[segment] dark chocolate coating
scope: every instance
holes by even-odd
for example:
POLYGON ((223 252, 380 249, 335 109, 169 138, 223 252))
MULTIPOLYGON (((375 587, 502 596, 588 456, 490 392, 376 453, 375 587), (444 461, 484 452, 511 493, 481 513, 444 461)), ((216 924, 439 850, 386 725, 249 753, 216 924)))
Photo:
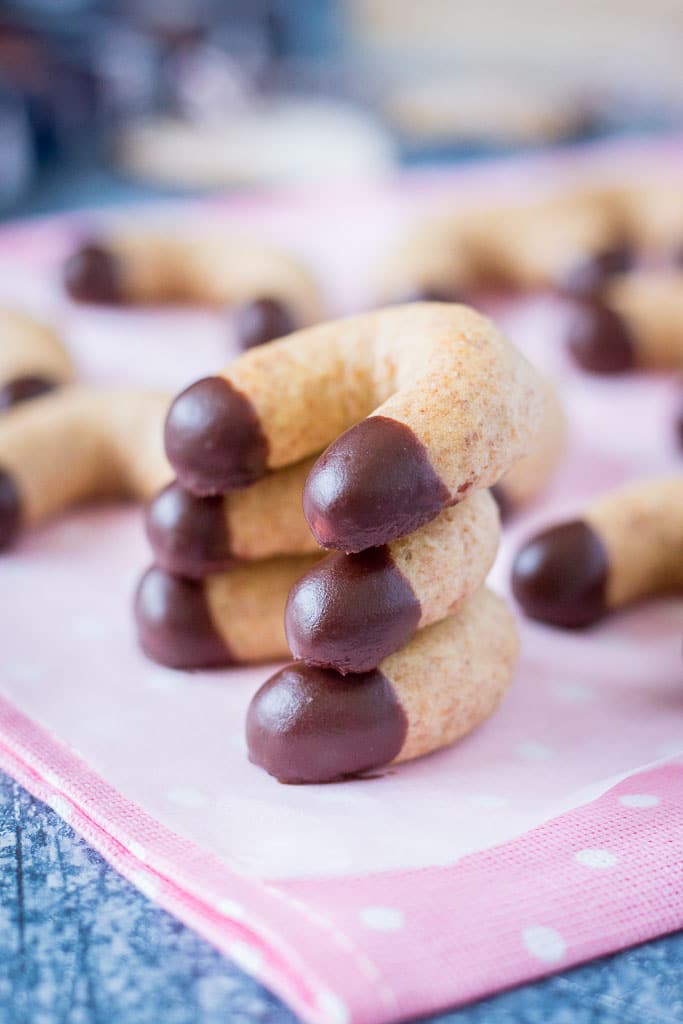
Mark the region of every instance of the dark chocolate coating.
POLYGON ((0 468, 0 552, 12 546, 19 533, 21 525, 21 502, 19 493, 10 474, 6 471, 0 468))
POLYGON ((583 369, 600 374, 610 374, 622 372, 632 369, 635 364, 635 345, 628 327, 618 314, 603 304, 596 302, 578 303, 568 337, 569 350, 576 361, 583 369))
POLYGON ((285 613, 285 625, 288 644, 294 657, 313 665, 333 668, 342 673, 357 673, 369 671, 406 642, 417 628, 421 612, 420 605, 408 581, 395 566, 389 548, 382 546, 351 555, 336 553, 329 555, 300 578, 290 590, 285 613))
POLYGON ((36 375, 28 375, 5 382, 0 388, 0 413, 20 403, 40 396, 50 392, 58 387, 58 383, 52 379, 36 375))
POLYGON ((156 563, 168 571, 186 577, 199 579, 209 574, 226 570, 233 562, 222 496, 200 497, 191 494, 174 481, 153 498, 146 509, 145 520, 147 535, 153 550, 156 563))
POLYGON ((407 426, 387 417, 373 416, 357 424, 341 435, 320 457, 311 469, 304 488, 304 513, 316 540, 324 547, 353 552, 380 545, 412 532, 434 518, 452 500, 448 489, 432 467, 425 447, 407 426))
POLYGON ((94 243, 86 243, 68 258, 64 268, 64 285, 70 296, 77 301, 102 304, 118 304, 125 301, 122 279, 122 272, 118 258, 104 246, 94 243))
POLYGON ((135 615, 140 645, 147 656, 153 660, 169 667, 190 669, 228 666, 233 660, 225 644, 212 623, 202 583, 176 577, 153 565, 142 577, 135 596, 135 615))
POLYGON ((606 587, 609 569, 608 556, 602 541, 595 531, 585 521, 575 520, 551 528, 538 534, 525 544, 517 554, 512 570, 512 586, 514 594, 528 616, 553 625, 570 628, 584 627, 597 621, 607 612, 606 587))
POLYGON ((221 494, 233 489, 246 486, 263 476, 266 470, 267 444, 254 409, 249 400, 222 377, 207 377, 196 382, 178 395, 171 406, 166 420, 164 437, 167 455, 182 487, 199 496, 221 494))
POLYGON ((562 291, 577 297, 595 295, 605 284, 609 278, 617 274, 628 272, 633 266, 635 262, 635 254, 632 246, 627 241, 623 240, 609 247, 595 252, 571 270, 561 285, 562 291))
POLYGON ((365 772, 389 763, 399 754, 407 733, 407 719, 389 680, 377 670, 360 675, 342 676, 333 671, 294 662, 276 673, 257 691, 250 704, 247 716, 246 733, 250 760, 284 783, 324 783, 365 772))
POLYGON ((490 488, 490 492, 492 496, 497 503, 501 522, 504 523, 508 521, 513 514, 514 510, 513 506, 505 491, 503 484, 499 481, 490 488))
POLYGON ((292 333, 297 327, 293 314, 285 304, 274 298, 264 297, 251 300, 235 307, 231 313, 239 347, 244 350, 263 344, 292 333))

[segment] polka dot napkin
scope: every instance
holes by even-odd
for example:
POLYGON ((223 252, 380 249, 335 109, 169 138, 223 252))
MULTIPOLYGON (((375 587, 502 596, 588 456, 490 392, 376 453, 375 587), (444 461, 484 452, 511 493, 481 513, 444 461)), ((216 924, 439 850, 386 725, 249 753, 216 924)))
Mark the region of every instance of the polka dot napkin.
MULTIPOLYGON (((682 926, 683 732, 682 602, 672 599, 634 609, 586 633, 568 634, 521 622, 523 653, 515 682, 498 715, 458 746, 368 780, 333 786, 281 787, 247 761, 243 733, 244 709, 269 668, 184 675, 146 662, 136 647, 131 611, 131 591, 149 559, 138 510, 101 508, 72 514, 27 538, 2 564, 0 595, 3 660, 0 676, 0 764, 65 818, 141 889, 182 918, 280 994, 308 1021, 332 1024, 388 1021, 428 1013, 682 926)), ((579 508, 590 496, 632 477, 681 470, 672 430, 676 385, 665 379, 594 380, 577 375, 567 364, 562 349, 563 311, 547 299, 533 298, 496 310, 511 336, 560 380, 572 426, 565 461, 547 497, 508 530, 491 585, 506 592, 510 558, 521 538, 537 526, 579 508)), ((230 335, 223 318, 194 311, 132 312, 77 308, 64 300, 58 284, 58 264, 84 222, 41 220, 0 232, 0 298, 39 312, 60 326, 85 378, 179 386, 218 367, 230 354, 230 335)), ((567 172, 566 160, 515 163, 352 192, 160 209, 135 216, 235 221, 289 242, 311 260, 328 283, 331 309, 358 308, 378 256, 410 211, 447 191, 461 195, 533 185, 540 177, 567 172)), ((633 166, 680 158, 676 151, 629 147, 581 155, 573 167, 633 166)))

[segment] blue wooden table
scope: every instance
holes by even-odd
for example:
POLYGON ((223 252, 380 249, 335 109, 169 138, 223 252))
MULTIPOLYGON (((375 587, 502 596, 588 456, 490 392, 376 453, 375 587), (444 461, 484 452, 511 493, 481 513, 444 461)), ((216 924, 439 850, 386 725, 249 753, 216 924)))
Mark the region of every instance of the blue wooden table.
MULTIPOLYGON (((29 796, 17 783, 0 773, 0 1024, 262 1024, 296 1024, 297 1018, 278 1000, 201 939, 134 889, 47 807, 29 796)), ((678 1024, 683 1021, 683 934, 657 941, 434 1019, 442 1024, 678 1024)))

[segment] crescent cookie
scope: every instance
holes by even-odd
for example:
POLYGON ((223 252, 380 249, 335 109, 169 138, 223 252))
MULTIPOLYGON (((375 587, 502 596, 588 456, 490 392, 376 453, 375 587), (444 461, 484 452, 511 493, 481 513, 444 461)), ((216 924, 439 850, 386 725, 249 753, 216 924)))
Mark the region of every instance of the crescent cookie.
POLYGON ((415 532, 381 547, 373 547, 351 556, 337 552, 327 555, 295 583, 288 598, 285 619, 287 637, 292 656, 314 666, 331 667, 342 673, 367 671, 405 644, 416 631, 450 615, 483 584, 497 552, 500 530, 496 503, 487 491, 475 492, 415 532))
POLYGON ((632 263, 632 251, 623 210, 611 194, 594 190, 561 194, 530 202, 512 202, 471 210, 455 211, 447 208, 437 211, 415 226, 389 253, 380 275, 379 294, 387 301, 418 291, 436 290, 454 295, 466 293, 481 286, 503 287, 518 290, 557 287, 577 292, 592 291, 609 276, 629 268, 632 263))
POLYGON ((156 564, 173 573, 195 579, 227 569, 236 561, 262 559, 284 554, 306 554, 320 549, 303 515, 302 494, 307 476, 315 460, 309 459, 268 474, 248 487, 217 496, 199 497, 185 490, 175 480, 151 499, 145 510, 146 530, 156 564))
POLYGON ((267 242, 237 235, 212 233, 191 238, 130 230, 108 235, 83 245, 67 260, 64 271, 65 286, 72 298, 81 301, 114 304, 152 304, 185 303, 223 307, 264 299, 277 304, 278 315, 289 318, 283 323, 303 325, 315 322, 321 318, 321 295, 307 269, 291 254, 267 242))
POLYGON ((289 588, 314 562, 317 555, 272 559, 236 566, 226 572, 210 576, 202 580, 190 580, 175 576, 158 567, 151 567, 141 579, 135 598, 135 616, 140 644, 144 652, 155 661, 173 668, 205 668, 266 661, 286 657, 288 652, 284 629, 284 608, 289 588))
POLYGON ((571 354, 581 367, 591 372, 610 374, 634 369, 653 370, 683 368, 683 270, 663 270, 638 272, 617 277, 605 287, 598 299, 578 305, 570 330, 568 342, 571 354))
POLYGON ((683 185, 679 177, 677 181, 672 178, 653 178, 640 183, 607 190, 623 221, 625 231, 639 249, 670 258, 683 247, 683 185))
POLYGON ((367 673, 343 676, 334 671, 294 662, 271 677, 252 698, 247 717, 246 732, 250 759, 284 783, 319 783, 335 781, 423 755, 456 741, 492 714, 509 685, 517 654, 517 637, 514 619, 501 599, 483 588, 450 617, 417 632, 408 644, 367 673))
POLYGON ((478 267, 467 236, 465 215, 448 211, 434 215, 416 225, 392 247, 381 268, 377 290, 381 303, 406 301, 415 294, 423 294, 427 302, 430 294, 443 296, 443 301, 459 301, 479 283, 478 267))
POLYGON ((621 218, 610 203, 604 202, 599 195, 589 192, 573 192, 550 197, 524 205, 504 206, 488 209, 473 217, 469 227, 470 244, 483 278, 506 287, 525 290, 554 287, 576 291, 593 290, 598 282, 615 272, 629 268, 632 261, 630 245, 625 237, 621 218))
POLYGON ((140 499, 148 499, 173 476, 163 450, 162 429, 169 402, 169 395, 155 392, 107 391, 72 386, 61 389, 24 404, 0 421, 0 550, 11 545, 23 528, 41 523, 75 504, 97 498, 130 496, 140 499))
POLYGON ((4 307, 0 312, 0 412, 28 399, 44 394, 70 381, 72 376, 72 367, 70 358, 56 333, 26 314, 4 307))
POLYGON ((589 506, 580 518, 551 527, 532 538, 521 548, 514 562, 512 580, 515 596, 528 616, 553 625, 570 628, 590 625, 612 611, 649 595, 683 589, 683 478, 642 481, 606 495, 589 506))
POLYGON ((165 426, 166 452, 182 486, 198 494, 217 494, 252 483, 269 471, 297 461, 332 443, 313 466, 304 489, 304 512, 318 543, 350 552, 386 543, 418 528, 471 491, 491 485, 531 448, 543 411, 542 387, 534 370, 487 319, 464 306, 426 303, 397 307, 314 327, 245 353, 218 376, 201 380, 181 393, 172 404, 165 426))

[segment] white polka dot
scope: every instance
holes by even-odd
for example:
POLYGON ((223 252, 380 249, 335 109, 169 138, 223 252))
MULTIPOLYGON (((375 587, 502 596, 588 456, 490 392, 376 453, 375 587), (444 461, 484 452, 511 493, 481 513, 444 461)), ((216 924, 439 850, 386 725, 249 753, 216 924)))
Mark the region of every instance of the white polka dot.
POLYGON ((625 794, 619 797, 619 802, 624 806, 630 808, 650 808, 658 805, 661 799, 657 796, 652 794, 625 794))
POLYGON ((331 1024, 348 1024, 350 1017, 349 1011, 344 1002, 334 993, 328 990, 323 990, 318 993, 317 1000, 319 1007, 326 1015, 331 1024))
POLYGON ((537 741, 530 740, 519 743, 515 748, 517 753, 526 759, 536 761, 545 760, 552 757, 553 753, 552 749, 546 745, 537 741))
POLYGON ((191 787, 182 785, 172 788, 167 794, 167 799, 176 805, 191 809, 200 808, 206 805, 208 800, 205 794, 191 787))
POLYGON ((577 862, 583 866, 593 869, 607 869, 616 865, 618 861, 617 857, 607 850, 586 848, 577 852, 574 857, 577 862))
POLYGON ((466 797, 468 804, 484 810, 499 810, 509 805, 509 799, 498 795, 490 794, 473 794, 466 797))
POLYGON ((560 961, 564 956, 566 948, 564 940, 558 931, 550 927, 541 925, 533 925, 524 929, 522 933, 523 942, 528 952, 536 958, 546 963, 554 963, 560 961))
POLYGON ((157 897, 160 887, 159 879, 147 872, 139 870, 134 872, 132 878, 133 884, 146 896, 153 899, 157 897))
POLYGON ((360 912, 360 919, 365 926, 371 929, 379 931, 395 931, 401 929, 404 923, 404 916, 402 911, 395 908, 383 906, 369 906, 364 908, 360 912))
POLYGON ((136 841, 131 841, 128 845, 129 850, 135 857, 143 863, 146 863, 148 856, 147 851, 144 846, 136 841))
POLYGON ((557 698, 563 702, 575 704, 585 704, 594 701, 596 697, 594 690, 584 684, 571 682, 561 682, 554 685, 554 691, 557 698))
POLYGON ((245 912, 242 905, 230 899, 222 899, 217 903, 217 908, 220 913, 234 920, 243 920, 245 916, 245 912))
POLYGON ((73 812, 73 806, 69 801, 59 795, 55 795, 49 799, 48 803, 52 810, 60 816, 65 822, 69 823, 73 812))
POLYGON ((249 973, 257 973, 261 970, 263 963, 263 956, 260 950, 242 941, 234 941, 228 947, 228 955, 243 969, 249 973))

